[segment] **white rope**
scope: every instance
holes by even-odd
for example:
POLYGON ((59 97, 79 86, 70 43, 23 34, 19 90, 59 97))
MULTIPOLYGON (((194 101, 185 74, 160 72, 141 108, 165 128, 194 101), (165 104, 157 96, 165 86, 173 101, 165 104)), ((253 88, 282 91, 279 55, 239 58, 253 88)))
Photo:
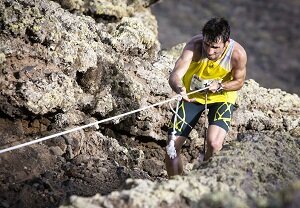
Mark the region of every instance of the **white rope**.
MULTIPOLYGON (((132 114, 163 104, 174 100, 178 98, 178 96, 182 96, 180 95, 178 95, 174 97, 164 101, 159 102, 149 106, 146 106, 142 108, 135 110, 122 114, 105 119, 91 123, 81 126, 71 129, 61 132, 51 135, 37 139, 32 141, 17 145, 7 148, 0 150, 0 154, 10 151, 14 150, 27 146, 44 141, 56 137, 63 135, 89 127, 102 123, 117 119, 132 114)), ((204 87, 206 88, 199 89, 194 91, 187 94, 188 95, 198 92, 208 89, 208 87, 204 87)))
POLYGON ((206 90, 205 95, 205 111, 204 109, 205 113, 205 128, 204 143, 203 151, 204 153, 204 157, 205 159, 206 149, 207 136, 208 128, 208 119, 207 115, 208 116, 207 101, 208 92, 206 90))
POLYGON ((173 127, 173 131, 171 133, 171 141, 170 139, 168 146, 167 144, 166 149, 167 153, 171 159, 174 159, 177 155, 176 149, 175 147, 176 135, 175 137, 176 131, 176 127, 178 111, 180 102, 181 102, 182 97, 180 95, 177 100, 176 109, 176 113, 174 115, 173 127))
POLYGON ((174 114, 175 116, 176 114, 177 118, 179 118, 183 123, 187 125, 191 128, 192 128, 190 124, 185 121, 172 107, 170 102, 169 105, 169 106, 171 110, 174 114))

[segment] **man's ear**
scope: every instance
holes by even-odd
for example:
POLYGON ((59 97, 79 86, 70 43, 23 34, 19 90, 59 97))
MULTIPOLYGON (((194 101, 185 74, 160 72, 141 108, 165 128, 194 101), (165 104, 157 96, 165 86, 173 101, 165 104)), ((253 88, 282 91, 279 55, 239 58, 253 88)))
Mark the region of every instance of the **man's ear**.
POLYGON ((225 43, 225 47, 227 47, 229 45, 230 41, 230 39, 228 39, 225 43))

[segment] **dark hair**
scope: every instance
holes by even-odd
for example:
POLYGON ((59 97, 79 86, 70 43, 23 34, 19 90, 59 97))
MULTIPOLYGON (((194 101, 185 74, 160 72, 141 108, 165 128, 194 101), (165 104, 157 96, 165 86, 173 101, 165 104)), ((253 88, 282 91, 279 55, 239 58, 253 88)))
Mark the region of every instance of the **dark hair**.
POLYGON ((210 42, 217 42, 220 37, 221 37, 224 43, 229 40, 230 34, 230 27, 228 21, 223 18, 213 18, 207 22, 204 26, 202 30, 202 35, 210 42))

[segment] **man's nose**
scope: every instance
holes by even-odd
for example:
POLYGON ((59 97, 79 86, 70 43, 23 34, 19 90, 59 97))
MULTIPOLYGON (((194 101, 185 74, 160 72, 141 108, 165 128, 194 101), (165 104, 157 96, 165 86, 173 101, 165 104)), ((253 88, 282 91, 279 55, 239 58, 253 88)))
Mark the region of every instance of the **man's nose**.
POLYGON ((208 56, 209 55, 213 55, 214 53, 214 49, 212 48, 208 48, 207 51, 208 56))

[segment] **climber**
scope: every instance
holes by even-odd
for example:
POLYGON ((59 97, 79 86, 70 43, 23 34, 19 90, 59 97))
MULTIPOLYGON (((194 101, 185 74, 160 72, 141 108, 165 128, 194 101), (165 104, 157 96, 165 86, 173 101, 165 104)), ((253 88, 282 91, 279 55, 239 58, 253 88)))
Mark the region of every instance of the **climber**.
POLYGON ((209 125, 205 137, 208 143, 203 145, 207 148, 204 156, 204 160, 208 160, 212 155, 222 149, 224 139, 229 129, 233 110, 237 95, 237 91, 243 86, 246 74, 246 68, 247 56, 243 47, 238 43, 230 38, 230 27, 227 21, 223 18, 213 18, 204 25, 201 34, 195 36, 186 44, 171 73, 169 79, 170 86, 182 99, 179 105, 177 114, 174 114, 170 122, 168 134, 167 150, 165 160, 168 176, 181 175, 183 172, 183 166, 180 155, 181 148, 192 129, 196 124, 206 106, 208 110, 207 120, 209 125), (205 93, 186 94, 192 91, 196 84, 200 88, 208 85, 208 89, 205 93), (174 116, 179 116, 174 123, 174 116), (174 144, 174 150, 172 154, 172 144, 174 144))

